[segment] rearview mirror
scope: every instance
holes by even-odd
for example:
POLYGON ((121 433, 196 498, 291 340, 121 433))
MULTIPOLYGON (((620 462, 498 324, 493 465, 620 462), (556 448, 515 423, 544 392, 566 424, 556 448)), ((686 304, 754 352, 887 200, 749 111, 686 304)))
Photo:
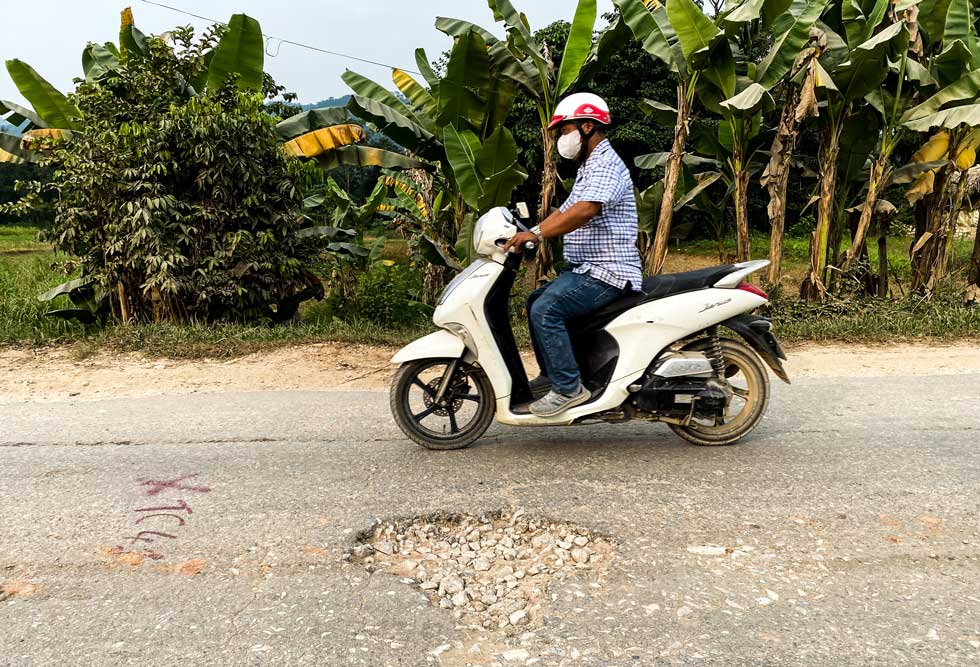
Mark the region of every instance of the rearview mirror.
POLYGON ((522 219, 530 219, 530 214, 528 206, 526 202, 518 202, 516 205, 517 211, 519 215, 522 219))

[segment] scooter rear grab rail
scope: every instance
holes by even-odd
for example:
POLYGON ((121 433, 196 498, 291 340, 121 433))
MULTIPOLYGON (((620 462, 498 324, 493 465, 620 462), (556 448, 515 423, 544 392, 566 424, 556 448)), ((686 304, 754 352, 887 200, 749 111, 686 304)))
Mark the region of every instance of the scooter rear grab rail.
POLYGON ((767 267, 772 263, 768 260, 755 260, 740 263, 734 265, 738 270, 728 275, 713 285, 717 288, 724 288, 733 289, 739 287, 746 277, 767 267))

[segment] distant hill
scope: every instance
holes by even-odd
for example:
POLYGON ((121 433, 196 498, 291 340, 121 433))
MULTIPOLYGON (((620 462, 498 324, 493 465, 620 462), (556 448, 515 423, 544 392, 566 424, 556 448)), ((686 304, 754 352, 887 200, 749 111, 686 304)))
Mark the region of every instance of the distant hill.
POLYGON ((336 98, 332 97, 315 103, 301 105, 303 110, 306 111, 316 108, 333 107, 339 107, 346 106, 350 98, 350 94, 342 97, 336 98))

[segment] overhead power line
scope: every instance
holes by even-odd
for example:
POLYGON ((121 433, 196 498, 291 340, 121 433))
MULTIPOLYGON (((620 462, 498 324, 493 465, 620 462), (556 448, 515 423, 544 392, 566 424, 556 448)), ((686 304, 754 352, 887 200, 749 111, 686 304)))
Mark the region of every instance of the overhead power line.
MULTIPOLYGON (((266 40, 267 54, 272 57, 276 57, 282 44, 287 44, 317 52, 390 69, 398 69, 405 72, 421 75, 421 73, 411 69, 399 67, 389 64, 334 51, 295 41, 262 33, 266 40), (278 44, 275 53, 268 53, 269 42, 276 40, 278 44)), ((222 25, 227 25, 227 23, 219 20, 197 14, 165 4, 151 0, 140 0, 145 4, 157 6, 177 13, 222 25)))

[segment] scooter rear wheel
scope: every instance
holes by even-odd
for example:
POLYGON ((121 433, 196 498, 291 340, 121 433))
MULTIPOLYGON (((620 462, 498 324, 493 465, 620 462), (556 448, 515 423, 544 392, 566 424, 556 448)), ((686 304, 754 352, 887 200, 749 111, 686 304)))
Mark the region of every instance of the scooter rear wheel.
MULTIPOLYGON (((732 403, 727 409, 725 418, 711 420, 695 419, 688 426, 670 425, 675 434, 693 444, 701 446, 722 446, 734 444, 754 430, 767 411, 770 394, 769 376, 764 364, 752 349, 740 341, 722 338, 721 345, 722 353, 726 368, 726 378, 733 392, 732 403)), ((700 340, 684 349, 695 351, 706 351, 710 345, 708 341, 700 340)))
POLYGON ((432 450, 451 450, 465 448, 480 438, 492 423, 495 411, 495 397, 491 383, 482 369, 454 359, 425 359, 410 362, 401 366, 393 379, 390 392, 390 402, 392 413, 398 426, 406 436, 419 445, 432 450), (436 402, 438 391, 454 363, 456 364, 442 401, 436 402))

